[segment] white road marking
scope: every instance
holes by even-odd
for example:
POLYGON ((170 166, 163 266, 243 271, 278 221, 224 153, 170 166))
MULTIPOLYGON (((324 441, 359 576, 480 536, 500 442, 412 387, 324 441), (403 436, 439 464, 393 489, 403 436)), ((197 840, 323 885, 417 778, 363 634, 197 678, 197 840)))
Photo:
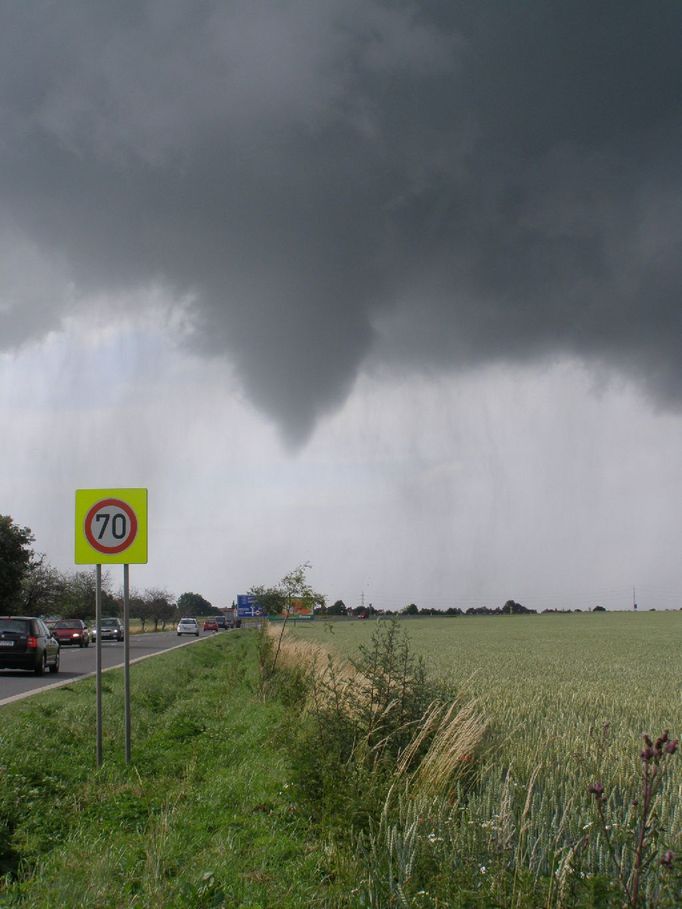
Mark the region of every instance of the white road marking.
MULTIPOLYGON (((96 676, 96 670, 80 676, 37 688, 0 700, 0 707, 26 698, 85 680, 96 676)), ((175 649, 197 643, 209 639, 206 637, 201 637, 194 640, 182 642, 171 647, 135 658, 130 660, 130 665, 154 657, 167 653, 175 649)), ((117 669, 123 668, 125 663, 120 663, 116 665, 102 669, 102 674, 117 669)))

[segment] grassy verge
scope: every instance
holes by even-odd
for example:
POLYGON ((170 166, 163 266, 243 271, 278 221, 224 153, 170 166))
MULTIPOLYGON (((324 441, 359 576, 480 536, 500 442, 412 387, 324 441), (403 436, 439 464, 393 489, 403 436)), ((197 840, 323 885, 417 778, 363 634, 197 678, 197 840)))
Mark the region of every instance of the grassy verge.
POLYGON ((324 872, 308 825, 287 796, 287 762, 279 737, 288 717, 280 703, 263 703, 258 694, 255 635, 235 632, 166 654, 133 668, 133 767, 123 765, 122 675, 118 672, 104 676, 105 767, 94 770, 94 682, 84 681, 3 709, 0 730, 0 906, 63 907, 284 907, 314 904, 324 872))

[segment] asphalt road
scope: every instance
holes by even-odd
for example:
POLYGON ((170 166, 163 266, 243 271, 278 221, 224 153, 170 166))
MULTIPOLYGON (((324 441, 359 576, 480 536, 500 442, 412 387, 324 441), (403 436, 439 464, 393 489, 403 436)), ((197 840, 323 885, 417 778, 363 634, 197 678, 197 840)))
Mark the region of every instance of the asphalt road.
MULTIPOLYGON (((0 670, 0 706, 23 696, 60 683, 66 683, 95 672, 96 646, 93 641, 88 648, 61 646, 60 671, 56 674, 48 673, 40 677, 31 672, 5 669, 0 670)), ((175 631, 130 635, 130 657, 131 663, 135 660, 160 653, 171 648, 190 643, 212 636, 215 632, 201 633, 199 638, 185 635, 178 637, 175 631)), ((123 643, 102 641, 102 669, 123 665, 123 643)))

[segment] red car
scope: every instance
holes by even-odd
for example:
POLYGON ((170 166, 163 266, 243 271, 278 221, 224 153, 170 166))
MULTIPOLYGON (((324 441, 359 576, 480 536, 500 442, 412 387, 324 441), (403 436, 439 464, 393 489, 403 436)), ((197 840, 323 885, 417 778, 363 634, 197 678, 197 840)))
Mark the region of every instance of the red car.
POLYGON ((203 624, 203 632, 209 631, 213 631, 217 632, 219 629, 217 621, 214 619, 206 619, 203 624))
POLYGON ((78 619, 65 619, 57 621, 52 630, 53 636, 59 641, 60 645, 77 645, 81 647, 88 647, 90 642, 89 630, 83 621, 78 619))

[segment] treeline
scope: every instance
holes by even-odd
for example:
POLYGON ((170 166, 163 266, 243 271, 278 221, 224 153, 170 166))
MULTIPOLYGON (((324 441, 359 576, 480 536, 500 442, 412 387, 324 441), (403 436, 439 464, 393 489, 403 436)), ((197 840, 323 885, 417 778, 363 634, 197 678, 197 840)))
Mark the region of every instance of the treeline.
MULTIPOLYGON (((381 610, 374 608, 371 603, 367 606, 347 607, 342 600, 337 600, 333 605, 316 610, 316 614, 324 616, 353 616, 359 618, 364 618, 386 616, 390 617, 399 616, 422 616, 427 617, 460 616, 533 615, 539 614, 537 610, 528 608, 513 600, 507 600, 503 606, 491 608, 486 606, 472 607, 465 610, 458 607, 452 607, 445 609, 440 609, 425 607, 419 608, 416 604, 412 603, 398 610, 383 609, 381 610)), ((580 613, 584 611, 578 608, 561 610, 548 608, 541 611, 541 614, 563 614, 580 613)), ((585 611, 600 612, 606 611, 604 607, 599 605, 590 610, 585 611)))
MULTIPOLYGON (((32 568, 26 575, 22 587, 23 603, 17 604, 25 615, 51 615, 69 618, 91 619, 95 612, 95 577, 92 571, 59 572, 52 565, 40 565, 32 568)), ((141 591, 131 590, 129 601, 130 616, 140 622, 144 631, 148 625, 156 630, 165 630, 166 624, 175 622, 182 616, 206 616, 222 613, 200 594, 188 592, 175 599, 166 589, 151 587, 141 591)), ((123 591, 114 592, 109 575, 104 572, 102 580, 102 615, 123 617, 123 591)))
MULTIPOLYGON (((35 552, 32 548, 34 537, 30 529, 16 524, 11 517, 0 515, 0 612, 35 616, 92 619, 95 613, 96 578, 94 570, 61 571, 49 563, 45 555, 35 552)), ((154 630, 162 630, 181 616, 204 616, 222 613, 200 594, 187 592, 176 598, 163 588, 151 587, 140 591, 132 590, 129 598, 130 616, 140 621, 143 629, 153 626, 154 630)), ((102 616, 123 617, 123 591, 114 591, 109 574, 104 571, 102 579, 102 616)))
MULTIPOLYGON (((27 615, 56 616, 88 620, 95 616, 96 579, 93 571, 86 570, 63 572, 41 559, 30 565, 24 576, 14 611, 27 615)), ((144 630, 149 625, 162 630, 178 616, 178 605, 172 595, 164 589, 153 587, 142 591, 132 590, 129 599, 130 616, 140 621, 144 630)), ((123 600, 122 591, 114 592, 109 574, 104 572, 102 578, 102 615, 123 617, 123 600)))
MULTIPOLYGON (((95 607, 96 579, 93 571, 60 572, 48 564, 35 565, 26 573, 22 586, 22 601, 19 605, 24 614, 45 616, 49 615, 87 620, 94 617, 95 607)), ((150 587, 141 591, 131 590, 129 600, 129 615, 140 622, 143 630, 153 626, 154 630, 165 630, 167 624, 176 622, 181 616, 206 616, 222 613, 200 594, 186 592, 176 599, 164 588, 150 587)), ((123 618, 123 591, 114 592, 109 575, 104 571, 102 579, 102 615, 123 618)))

